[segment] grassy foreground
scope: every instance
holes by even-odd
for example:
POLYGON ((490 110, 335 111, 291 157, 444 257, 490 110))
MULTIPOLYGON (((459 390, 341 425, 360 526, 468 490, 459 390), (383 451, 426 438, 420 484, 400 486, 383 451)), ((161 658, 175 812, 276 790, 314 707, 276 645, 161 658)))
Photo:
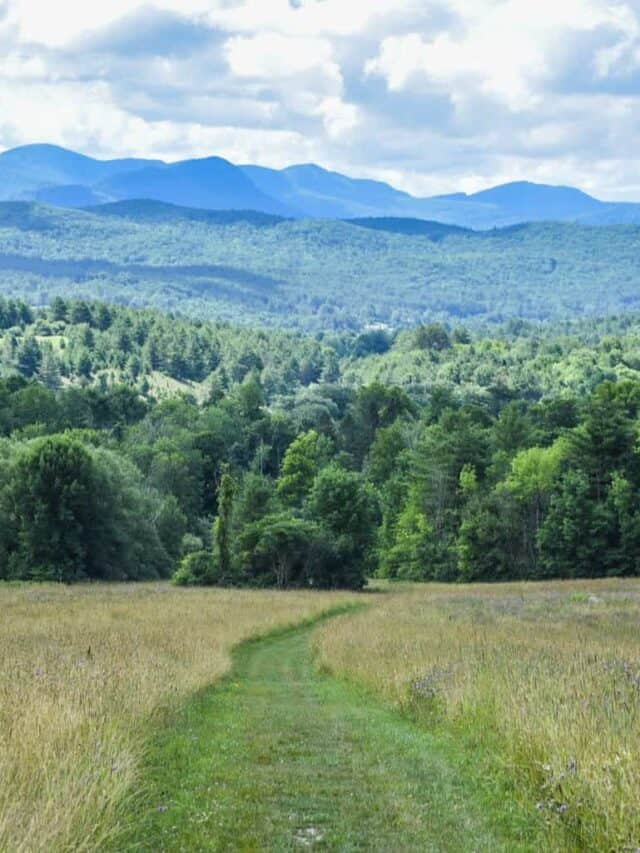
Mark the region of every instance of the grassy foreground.
POLYGON ((236 664, 229 678, 186 703, 152 741, 146 771, 151 781, 149 795, 131 816, 131 831, 115 841, 114 849, 132 851, 279 851, 312 848, 345 851, 536 851, 541 849, 541 823, 536 814, 517 808, 509 791, 492 781, 488 786, 454 742, 436 737, 371 698, 317 672, 310 650, 311 626, 243 646, 236 655, 236 664))
POLYGON ((247 638, 314 617, 355 597, 340 593, 291 593, 208 590, 177 590, 165 584, 64 587, 44 586, 0 586, 0 851, 24 851, 101 850, 119 830, 129 791, 145 789, 140 769, 150 722, 165 719, 160 714, 229 671, 231 649, 247 638))
POLYGON ((368 597, 368 609, 332 618, 315 631, 303 628, 239 647, 231 675, 232 650, 245 640, 308 621, 362 598, 347 594, 172 589, 166 585, 57 587, 0 585, 0 851, 288 849, 316 846, 343 850, 637 850, 640 843, 640 580, 517 585, 396 587, 393 594, 368 597))
POLYGON ((512 777, 520 800, 529 811, 537 811, 549 823, 549 849, 616 851, 640 849, 640 580, 623 580, 460 587, 427 586, 384 597, 380 606, 330 622, 316 636, 316 650, 325 669, 377 693, 422 719, 433 733, 453 736, 461 743, 493 756, 484 773, 512 777))

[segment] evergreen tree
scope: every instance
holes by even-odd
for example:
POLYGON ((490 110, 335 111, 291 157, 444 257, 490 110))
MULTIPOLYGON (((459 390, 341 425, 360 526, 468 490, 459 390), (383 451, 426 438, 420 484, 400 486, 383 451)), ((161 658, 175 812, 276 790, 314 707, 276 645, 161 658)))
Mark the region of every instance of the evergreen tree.
POLYGON ((16 356, 17 366, 20 373, 28 378, 32 377, 38 372, 42 358, 42 354, 40 346, 35 337, 29 335, 24 338, 17 348, 16 356))
POLYGON ((58 295, 53 300, 50 307, 50 315, 53 321, 64 322, 68 320, 68 305, 66 301, 58 295))

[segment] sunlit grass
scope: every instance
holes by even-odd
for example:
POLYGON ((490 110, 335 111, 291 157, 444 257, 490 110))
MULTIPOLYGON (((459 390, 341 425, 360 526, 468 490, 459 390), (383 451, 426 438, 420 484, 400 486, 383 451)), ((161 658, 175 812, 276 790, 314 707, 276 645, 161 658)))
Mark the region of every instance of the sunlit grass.
POLYGON ((67 587, 39 586, 0 586, 0 851, 99 850, 117 830, 127 797, 144 785, 139 772, 149 725, 165 709, 227 672, 232 647, 248 637, 312 617, 348 599, 347 594, 202 590, 178 590, 162 584, 67 587))
POLYGON ((590 850, 637 850, 640 846, 640 580, 608 581, 458 587, 434 586, 407 589, 386 597, 372 609, 334 620, 321 629, 316 641, 321 663, 327 670, 354 680, 422 718, 428 726, 447 729, 495 754, 494 769, 516 778, 524 801, 547 817, 555 838, 564 838, 566 845, 590 850))

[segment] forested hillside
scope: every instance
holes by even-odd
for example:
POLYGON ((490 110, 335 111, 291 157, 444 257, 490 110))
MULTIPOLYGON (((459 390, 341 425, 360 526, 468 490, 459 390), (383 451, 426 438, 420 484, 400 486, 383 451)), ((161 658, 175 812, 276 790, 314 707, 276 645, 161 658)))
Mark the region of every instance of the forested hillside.
POLYGON ((431 323, 392 338, 383 331, 310 337, 279 331, 254 331, 94 303, 58 299, 41 312, 15 300, 0 303, 2 338, 0 504, 0 577, 76 580, 86 577, 134 579, 175 575, 182 582, 273 585, 360 586, 368 573, 411 579, 465 580, 638 574, 640 471, 636 444, 640 419, 640 328, 630 317, 551 330, 517 323, 489 337, 431 323))
POLYGON ((290 221, 255 213, 187 211, 146 201, 100 207, 92 212, 65 211, 24 203, 0 204, 0 292, 38 306, 51 301, 56 295, 105 300, 136 307, 149 306, 203 318, 228 320, 246 325, 278 326, 310 331, 355 330, 378 324, 404 328, 435 320, 471 325, 498 324, 515 317, 533 320, 563 320, 567 317, 600 316, 638 309, 639 229, 634 226, 592 227, 556 224, 530 225, 483 233, 429 226, 421 233, 400 233, 407 225, 385 220, 377 226, 331 221, 290 221))

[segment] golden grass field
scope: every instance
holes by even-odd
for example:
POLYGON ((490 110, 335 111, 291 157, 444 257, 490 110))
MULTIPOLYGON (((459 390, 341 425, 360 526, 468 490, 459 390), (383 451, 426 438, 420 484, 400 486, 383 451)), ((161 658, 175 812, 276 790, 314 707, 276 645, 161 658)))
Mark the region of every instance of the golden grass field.
POLYGON ((339 676, 348 678, 423 717, 426 723, 486 749, 497 772, 512 775, 524 800, 549 820, 553 849, 619 851, 640 849, 640 579, 458 587, 441 585, 407 588, 382 597, 374 608, 332 620, 316 634, 316 647, 322 667, 339 676))
POLYGON ((118 822, 131 792, 140 789, 139 769, 150 721, 171 705, 223 675, 229 669, 231 648, 246 638, 312 617, 349 599, 349 594, 175 589, 165 584, 64 587, 0 585, 0 851, 27 851, 100 850, 118 829, 118 822))

